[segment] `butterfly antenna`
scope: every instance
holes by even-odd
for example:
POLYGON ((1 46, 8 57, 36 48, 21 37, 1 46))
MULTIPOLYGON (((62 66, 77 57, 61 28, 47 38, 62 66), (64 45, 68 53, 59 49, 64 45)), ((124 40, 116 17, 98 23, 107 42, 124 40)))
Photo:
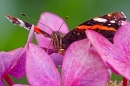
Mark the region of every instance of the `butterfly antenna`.
MULTIPOLYGON (((62 26, 65 22, 64 20, 63 22, 60 26, 58 32, 60 30, 62 26)), ((67 15, 65 19, 68 19, 70 17, 68 16, 67 15)))
MULTIPOLYGON (((22 13, 21 14, 21 15, 27 18, 36 22, 36 20, 22 13)), ((39 23, 52 30, 53 31, 50 27, 40 22, 37 23, 39 23)))

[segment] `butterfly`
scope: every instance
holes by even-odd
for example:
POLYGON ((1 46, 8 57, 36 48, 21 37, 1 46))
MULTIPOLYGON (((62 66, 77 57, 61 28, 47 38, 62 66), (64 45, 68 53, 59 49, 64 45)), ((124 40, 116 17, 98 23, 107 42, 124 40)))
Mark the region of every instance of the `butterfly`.
MULTIPOLYGON (((60 53, 63 54, 64 54, 66 50, 69 46, 71 44, 76 41, 77 41, 87 38, 85 32, 87 30, 93 30, 101 34, 109 40, 112 41, 115 31, 121 26, 124 21, 126 21, 126 17, 124 13, 122 12, 115 12, 111 13, 97 17, 94 18, 86 21, 83 23, 79 25, 72 30, 66 34, 64 34, 58 31, 53 31, 52 35, 51 35, 46 32, 42 30, 36 26, 34 28, 35 33, 40 34, 44 36, 52 39, 53 47, 54 45, 54 50, 55 50, 60 53)), ((14 24, 22 27, 28 30, 30 30, 32 25, 32 24, 29 23, 18 18, 8 15, 6 15, 7 19, 13 23, 14 24)))

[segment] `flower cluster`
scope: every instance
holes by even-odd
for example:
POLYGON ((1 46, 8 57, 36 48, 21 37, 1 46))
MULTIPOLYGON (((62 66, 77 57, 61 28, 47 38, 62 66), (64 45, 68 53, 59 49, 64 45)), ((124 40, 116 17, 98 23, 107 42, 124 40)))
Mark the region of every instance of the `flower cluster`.
MULTIPOLYGON (((108 70, 108 69, 115 73, 115 74, 119 74, 124 77, 125 81, 126 79, 130 80, 130 38, 130 23, 127 22, 117 30, 114 36, 113 42, 113 44, 110 42, 104 37, 98 33, 91 30, 86 30, 86 34, 88 38, 72 43, 68 48, 65 53, 65 55, 57 54, 59 53, 54 53, 48 54, 44 48, 48 48, 49 42, 50 44, 51 39, 38 34, 35 35, 36 39, 38 43, 37 45, 32 43, 33 35, 34 31, 34 27, 33 25, 31 29, 26 43, 24 48, 20 48, 13 50, 9 52, 0 52, 0 61, 1 59, 0 68, 0 86, 5 86, 4 82, 3 82, 2 78, 11 86, 109 86, 117 86, 115 82, 109 82, 110 80, 111 74, 108 70), (29 85, 15 84, 13 82, 9 76, 9 74, 15 77, 16 78, 22 78, 24 74, 25 75, 26 75, 29 85)), ((66 24, 64 23, 62 27, 60 28, 60 25, 64 22, 61 18, 54 14, 48 12, 44 12, 41 16, 39 20, 39 22, 36 26, 47 32, 52 35, 52 31, 53 30, 58 32, 59 28, 62 33, 66 33, 68 32, 68 28, 66 24), (51 30, 46 27, 39 23, 43 23, 51 28, 52 30, 51 30)), ((50 48, 53 49, 53 45, 51 43, 50 48)), ((124 86, 128 86, 125 83, 124 86)))

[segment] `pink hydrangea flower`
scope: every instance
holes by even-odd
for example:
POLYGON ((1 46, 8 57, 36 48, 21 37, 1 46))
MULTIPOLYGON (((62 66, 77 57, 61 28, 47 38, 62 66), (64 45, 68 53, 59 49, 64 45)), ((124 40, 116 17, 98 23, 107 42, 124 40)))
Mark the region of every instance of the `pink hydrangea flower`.
MULTIPOLYGON (((107 70, 103 62, 100 57, 96 52, 95 50, 91 48, 90 43, 87 39, 86 39, 76 42, 69 46, 63 58, 63 64, 61 68, 61 77, 59 72, 60 71, 58 71, 49 55, 42 49, 38 46, 30 43, 29 45, 26 62, 26 73, 27 79, 30 85, 31 86, 70 86, 106 86, 109 79, 109 75, 107 70)), ((23 85, 17 84, 13 86, 25 86, 27 85, 23 85)))
POLYGON ((92 43, 92 44, 100 55, 106 65, 110 68, 115 72, 121 74, 121 75, 129 80, 130 80, 130 24, 128 21, 127 24, 124 25, 118 29, 118 32, 117 30, 114 36, 114 40, 113 38, 114 45, 101 35, 100 34, 93 31, 88 30, 87 32, 86 30, 86 33, 89 39, 92 43))
MULTIPOLYGON (((55 31, 56 31, 60 30, 58 31, 64 34, 65 34, 69 31, 68 28, 67 24, 64 22, 64 20, 55 14, 49 12, 45 12, 43 13, 42 13, 38 22, 39 22, 41 23, 37 23, 37 27, 38 27, 42 30, 50 34, 52 34, 52 30, 55 31), (47 26, 51 28, 51 29, 47 28, 46 25, 47 26), (64 23, 62 26, 63 21, 64 23), (44 25, 42 25, 43 23, 44 25), (44 26, 45 24, 46 26, 44 26), (61 25, 61 29, 60 27, 61 25)), ((44 48, 48 48, 49 44, 50 44, 50 40, 52 39, 43 36, 39 34, 36 34, 36 39, 39 46, 44 48)), ((49 48, 52 49, 53 49, 53 45, 51 44, 49 48)))
POLYGON ((9 74, 16 78, 22 78, 23 76, 24 74, 25 76, 25 63, 26 53, 25 53, 27 46, 28 48, 28 42, 29 44, 32 40, 33 35, 32 37, 34 31, 34 27, 32 27, 32 28, 29 35, 27 42, 24 48, 20 48, 13 50, 9 52, 0 52, 0 86, 5 86, 3 81, 2 78, 6 79, 5 80, 10 86, 13 85, 13 81, 11 79, 8 74, 9 74))

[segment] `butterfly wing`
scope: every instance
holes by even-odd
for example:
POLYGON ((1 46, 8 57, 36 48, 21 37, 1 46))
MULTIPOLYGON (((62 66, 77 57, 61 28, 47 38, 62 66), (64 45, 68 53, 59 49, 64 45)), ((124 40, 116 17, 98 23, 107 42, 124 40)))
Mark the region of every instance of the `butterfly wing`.
MULTIPOLYGON (((29 23, 18 18, 8 15, 6 15, 6 17, 9 21, 15 25, 17 25, 24 28, 28 30, 30 30, 32 26, 33 25, 29 23)), ((34 26, 34 29, 35 33, 43 35, 43 36, 51 38, 51 35, 44 31, 40 29, 36 26, 34 26)))
POLYGON ((115 12, 113 13, 112 13, 105 15, 97 17, 96 17, 85 22, 79 25, 71 31, 64 36, 62 42, 63 40, 62 44, 63 42, 63 49, 67 49, 70 44, 76 41, 86 38, 85 30, 89 30, 88 29, 97 31, 98 32, 107 38, 111 41, 112 41, 112 39, 116 30, 122 25, 122 22, 126 21, 126 17, 123 12, 115 12))

